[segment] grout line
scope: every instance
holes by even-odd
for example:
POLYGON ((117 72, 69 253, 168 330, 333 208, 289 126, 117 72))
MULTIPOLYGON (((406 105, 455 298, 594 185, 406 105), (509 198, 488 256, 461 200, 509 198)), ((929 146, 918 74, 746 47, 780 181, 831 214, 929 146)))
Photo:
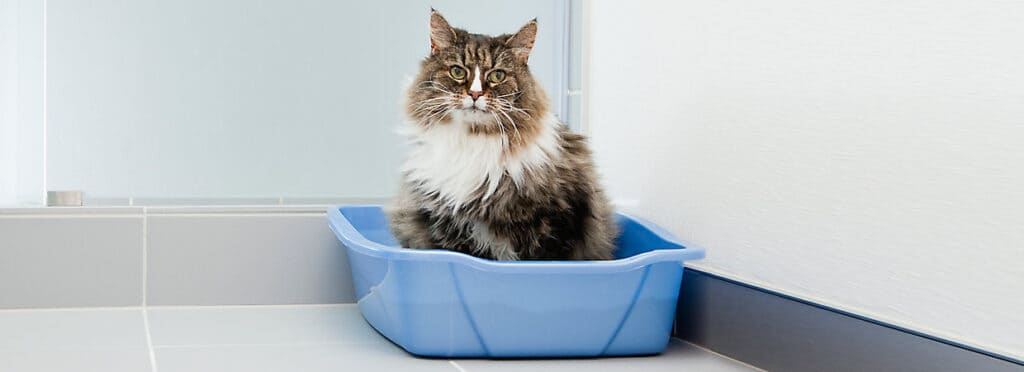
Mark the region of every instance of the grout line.
POLYGON ((158 372, 157 366, 150 328, 150 324, 148 314, 148 258, 148 223, 147 208, 143 206, 142 211, 143 223, 142 234, 143 238, 142 251, 142 310, 145 335, 148 350, 151 372, 158 372))
POLYGON ((462 367, 453 360, 449 360, 449 363, 459 371, 462 372, 468 372, 467 370, 462 367))
POLYGON ((143 309, 143 319, 148 352, 151 369, 152 372, 158 372, 156 360, 154 346, 153 348, 152 338, 150 330, 150 326, 147 309, 143 309))

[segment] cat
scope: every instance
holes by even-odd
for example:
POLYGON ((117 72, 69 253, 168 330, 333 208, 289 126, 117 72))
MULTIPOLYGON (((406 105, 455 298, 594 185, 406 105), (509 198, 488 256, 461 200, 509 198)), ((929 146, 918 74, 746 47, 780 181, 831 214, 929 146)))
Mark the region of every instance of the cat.
POLYGON ((612 210, 597 179, 586 138, 567 129, 548 109, 547 97, 531 73, 527 64, 537 34, 537 20, 532 20, 514 34, 491 37, 452 27, 438 11, 430 10, 430 54, 421 62, 419 73, 408 90, 407 113, 412 122, 407 129, 411 148, 403 167, 400 190, 388 212, 391 229, 403 248, 443 248, 493 260, 605 260, 613 258, 614 240, 618 232, 612 216, 612 210))

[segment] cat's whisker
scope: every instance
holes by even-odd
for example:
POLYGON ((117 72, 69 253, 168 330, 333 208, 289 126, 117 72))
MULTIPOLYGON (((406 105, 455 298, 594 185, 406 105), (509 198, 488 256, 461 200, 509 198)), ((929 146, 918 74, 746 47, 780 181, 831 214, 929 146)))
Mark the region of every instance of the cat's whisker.
POLYGON ((416 115, 426 112, 433 112, 440 108, 444 108, 450 105, 453 101, 453 97, 447 96, 437 97, 421 101, 415 107, 412 111, 413 114, 416 115))
POLYGON ((431 107, 431 110, 427 111, 425 115, 421 115, 418 122, 425 125, 430 126, 438 122, 442 119, 451 111, 452 107, 449 103, 443 103, 431 107))
POLYGON ((438 111, 431 114, 424 118, 424 122, 429 125, 435 124, 444 118, 450 112, 451 108, 445 108, 444 110, 438 111))
POLYGON ((434 106, 443 105, 447 103, 447 101, 445 100, 439 100, 435 102, 427 102, 425 101, 420 103, 416 105, 416 109, 434 107, 434 106))
POLYGON ((426 87, 426 89, 444 93, 448 94, 452 94, 454 95, 455 93, 451 91, 438 87, 426 87))
POLYGON ((499 111, 500 113, 506 117, 509 121, 512 128, 515 132, 517 139, 518 142, 522 142, 522 138, 517 128, 517 126, 513 119, 504 111, 499 111))
POLYGON ((513 112, 521 114, 525 116, 529 119, 530 119, 534 118, 525 110, 516 108, 512 107, 514 108, 511 108, 513 112))
POLYGON ((508 102, 505 102, 507 110, 512 112, 521 114, 531 119, 534 118, 529 114, 528 110, 521 108, 515 106, 508 102))
POLYGON ((495 119, 499 129, 501 136, 502 145, 505 150, 509 147, 509 142, 507 137, 505 133, 504 125, 502 121, 496 112, 492 111, 491 114, 495 119))
POLYGON ((517 97, 523 94, 522 93, 521 91, 517 91, 515 92, 514 92, 502 95, 495 96, 494 98, 502 99, 506 97, 513 96, 515 96, 516 97, 511 99, 519 98, 517 97))
POLYGON ((446 105, 437 105, 435 106, 425 107, 412 112, 413 116, 421 116, 425 115, 429 117, 430 116, 435 114, 440 111, 444 111, 446 109, 446 105))
POLYGON ((529 119, 534 118, 527 112, 529 111, 515 106, 509 101, 505 99, 493 99, 492 102, 498 109, 499 111, 503 111, 507 116, 508 112, 524 115, 529 119))
POLYGON ((429 102, 433 102, 437 101, 446 100, 452 99, 452 97, 446 96, 441 96, 437 97, 420 100, 419 103, 421 104, 429 102))
POLYGON ((496 97, 505 97, 515 95, 520 95, 524 93, 523 91, 519 90, 508 93, 496 97))
POLYGON ((413 110, 413 113, 431 112, 448 106, 448 102, 442 102, 438 103, 419 107, 413 110))
POLYGON ((501 139, 502 145, 505 149, 509 148, 509 142, 504 125, 499 119, 499 129, 501 133, 501 139))

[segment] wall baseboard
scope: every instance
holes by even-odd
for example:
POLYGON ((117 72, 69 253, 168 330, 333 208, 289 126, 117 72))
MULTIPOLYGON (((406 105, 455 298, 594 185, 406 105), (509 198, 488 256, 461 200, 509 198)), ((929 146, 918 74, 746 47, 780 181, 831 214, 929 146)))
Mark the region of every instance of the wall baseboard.
POLYGON ((767 370, 778 371, 1023 371, 1024 361, 976 349, 872 320, 697 270, 688 268, 683 280, 677 319, 677 337, 727 356, 767 370))

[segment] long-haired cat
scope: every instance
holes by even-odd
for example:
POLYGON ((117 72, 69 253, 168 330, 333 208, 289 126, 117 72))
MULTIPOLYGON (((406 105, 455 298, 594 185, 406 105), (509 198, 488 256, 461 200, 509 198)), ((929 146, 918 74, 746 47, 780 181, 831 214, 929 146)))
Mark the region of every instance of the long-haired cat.
POLYGON ((402 169, 402 187, 389 214, 392 230, 402 246, 416 248, 442 248, 496 260, 518 260, 611 259, 617 231, 609 204, 598 182, 585 138, 566 129, 549 110, 546 96, 530 72, 527 64, 537 31, 537 20, 529 22, 513 35, 486 36, 451 27, 442 15, 432 10, 430 21, 431 52, 421 63, 419 74, 408 91, 407 113, 413 122, 410 129, 411 150, 402 169))

